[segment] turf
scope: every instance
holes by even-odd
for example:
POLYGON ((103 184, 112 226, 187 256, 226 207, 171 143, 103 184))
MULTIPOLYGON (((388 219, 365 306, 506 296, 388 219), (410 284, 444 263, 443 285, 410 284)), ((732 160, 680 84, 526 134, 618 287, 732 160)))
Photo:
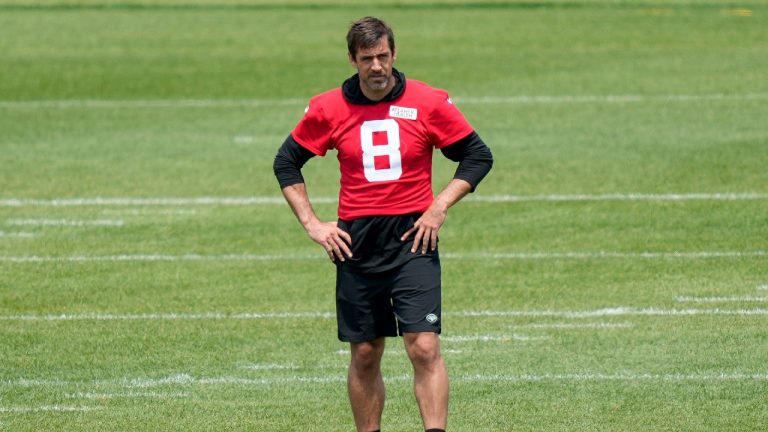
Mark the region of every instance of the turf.
MULTIPOLYGON (((281 197, 270 167, 276 149, 301 116, 308 97, 337 85, 349 74, 343 36, 349 21, 371 13, 390 21, 397 34, 398 68, 409 76, 446 89, 494 152, 495 168, 475 194, 453 208, 441 233, 444 274, 443 348, 452 381, 450 430, 561 431, 711 430, 759 431, 768 423, 765 395, 768 385, 768 162, 767 5, 756 1, 559 1, 379 2, 374 8, 343 1, 0 1, 0 326, 0 430, 352 430, 344 382, 347 348, 335 338, 332 267, 303 232, 281 197)), ((411 371, 399 340, 391 339, 384 364, 388 395, 383 427, 389 431, 419 430, 420 422, 411 389, 411 371)), ((338 177, 333 155, 309 161, 304 174, 321 217, 334 219, 338 177)), ((435 188, 447 182, 456 166, 435 155, 435 188)))

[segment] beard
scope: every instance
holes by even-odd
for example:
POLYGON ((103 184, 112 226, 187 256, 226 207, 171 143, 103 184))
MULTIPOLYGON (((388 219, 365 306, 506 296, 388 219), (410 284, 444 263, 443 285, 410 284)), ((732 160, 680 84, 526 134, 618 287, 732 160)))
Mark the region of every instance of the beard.
POLYGON ((365 85, 372 90, 381 90, 385 89, 388 85, 391 79, 391 75, 381 74, 382 75, 368 76, 364 81, 365 85))

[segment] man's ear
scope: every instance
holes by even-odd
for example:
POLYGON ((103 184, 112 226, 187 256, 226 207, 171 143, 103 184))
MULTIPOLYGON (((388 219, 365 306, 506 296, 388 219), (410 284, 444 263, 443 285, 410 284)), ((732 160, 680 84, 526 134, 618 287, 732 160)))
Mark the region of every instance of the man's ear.
POLYGON ((348 52, 348 60, 351 66, 356 69, 357 67, 355 59, 352 53, 348 52))

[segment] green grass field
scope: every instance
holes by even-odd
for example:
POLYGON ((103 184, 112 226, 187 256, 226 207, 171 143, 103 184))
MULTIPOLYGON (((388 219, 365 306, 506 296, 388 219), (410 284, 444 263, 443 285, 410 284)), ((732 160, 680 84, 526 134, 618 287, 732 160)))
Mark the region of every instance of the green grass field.
MULTIPOLYGON (((443 350, 452 380, 451 431, 763 431, 768 422, 768 4, 761 1, 382 1, 368 8, 351 1, 5 0, 0 5, 0 431, 180 431, 348 431, 353 429, 344 382, 349 348, 336 340, 332 266, 304 233, 281 197, 270 167, 277 148, 299 119, 309 96, 336 86, 353 71, 346 62, 344 35, 351 20, 371 13, 391 22, 396 32, 399 70, 447 90, 494 152, 495 168, 476 193, 452 209, 441 234, 444 274, 443 350)), ((391 339, 384 364, 388 396, 383 425, 386 431, 418 431, 421 423, 411 390, 411 371, 400 340, 391 339)), ((303 171, 321 217, 334 219, 338 164, 333 156, 312 159, 303 171)), ((455 165, 435 154, 435 187, 447 183, 455 165)))

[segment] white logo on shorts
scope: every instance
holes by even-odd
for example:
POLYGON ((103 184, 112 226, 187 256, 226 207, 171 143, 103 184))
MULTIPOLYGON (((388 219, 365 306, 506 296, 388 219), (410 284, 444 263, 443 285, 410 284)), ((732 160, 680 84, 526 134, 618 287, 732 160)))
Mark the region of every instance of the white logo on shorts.
POLYGON ((426 316, 426 320, 431 324, 433 324, 437 322, 439 318, 438 317, 436 314, 431 313, 426 316))

